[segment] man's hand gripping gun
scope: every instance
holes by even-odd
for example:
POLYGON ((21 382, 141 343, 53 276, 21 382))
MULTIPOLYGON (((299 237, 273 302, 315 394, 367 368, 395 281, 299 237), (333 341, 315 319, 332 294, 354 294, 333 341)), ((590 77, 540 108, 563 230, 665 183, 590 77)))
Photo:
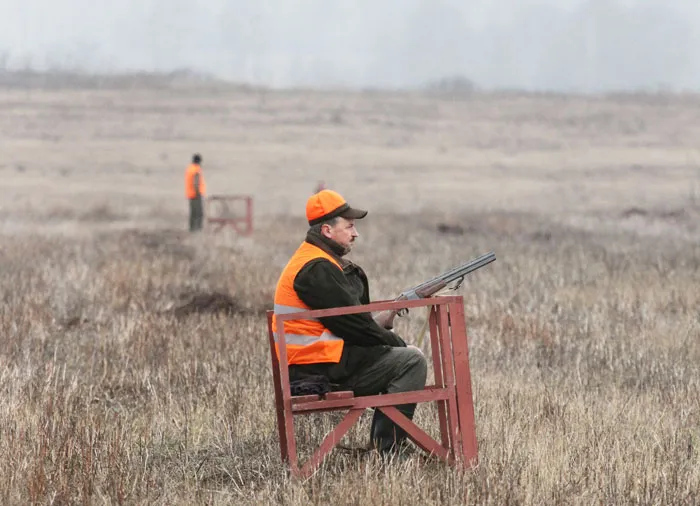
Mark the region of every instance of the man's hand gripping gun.
MULTIPOLYGON (((461 265, 407 290, 401 293, 394 301, 409 300, 415 300, 430 297, 447 288, 451 290, 457 290, 461 285, 466 275, 496 260, 495 253, 489 252, 465 264, 461 265), (456 281, 450 288, 449 284, 456 281)), ((375 316, 375 321, 381 326, 388 329, 393 328, 393 319, 397 316, 403 316, 408 313, 408 308, 397 310, 384 311, 375 316)))

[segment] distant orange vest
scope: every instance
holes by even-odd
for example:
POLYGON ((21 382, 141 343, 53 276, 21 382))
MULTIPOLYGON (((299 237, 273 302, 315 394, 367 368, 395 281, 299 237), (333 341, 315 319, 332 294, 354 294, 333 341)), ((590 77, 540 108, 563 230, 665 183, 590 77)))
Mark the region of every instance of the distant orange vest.
POLYGON ((191 199, 195 198, 197 194, 196 189, 194 185, 194 177, 197 173, 199 176, 199 192, 201 196, 205 196, 206 186, 201 170, 201 166, 197 164, 192 164, 188 166, 185 175, 185 193, 187 198, 191 199))
MULTIPOLYGON (((287 352, 288 364, 338 363, 341 357, 344 343, 343 339, 334 335, 317 320, 300 319, 284 321, 284 330, 287 352)), ((273 331, 276 343, 278 338, 276 330, 276 316, 280 314, 286 314, 311 310, 308 306, 301 301, 293 287, 295 278, 300 270, 309 262, 318 258, 323 258, 332 262, 337 268, 342 270, 341 265, 330 255, 321 249, 305 241, 293 255, 281 274, 277 286, 274 299, 273 331)), ((279 349, 276 344, 276 350, 279 358, 279 349)))

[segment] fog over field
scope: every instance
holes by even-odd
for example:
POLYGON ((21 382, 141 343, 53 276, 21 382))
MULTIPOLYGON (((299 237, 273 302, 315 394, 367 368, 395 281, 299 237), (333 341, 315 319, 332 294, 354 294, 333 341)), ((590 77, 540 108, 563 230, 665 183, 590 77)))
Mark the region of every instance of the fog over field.
POLYGON ((4 0, 0 4, 0 68, 62 69, 98 72, 195 70, 228 79, 278 87, 303 86, 414 87, 447 76, 462 75, 485 89, 498 88, 569 91, 604 91, 626 89, 700 90, 700 60, 694 56, 700 44, 700 3, 695 0, 381 0, 330 1, 326 0, 122 0, 114 3, 103 0, 4 0))
MULTIPOLYGON (((700 0, 0 0, 0 505, 49 504, 263 505, 448 504, 697 504, 700 476, 700 149, 700 0), (469 276, 456 294, 463 296, 472 392, 459 398, 473 401, 480 464, 469 472, 441 464, 420 452, 389 464, 367 450, 372 415, 368 410, 308 481, 291 481, 280 452, 266 321, 280 273, 306 234, 305 203, 321 181, 370 214, 358 224, 360 237, 349 258, 368 272, 371 300, 383 300, 491 250, 499 260, 469 276), (205 199, 205 230, 190 234, 183 177, 193 153, 202 153, 207 196, 251 195, 253 233, 243 237, 229 225, 216 232, 213 219, 244 218, 243 201, 205 199), (434 84, 478 85, 483 94, 428 87, 434 84), (192 78, 190 72, 232 82, 192 78), (652 93, 575 93, 642 90, 652 93)), ((297 417, 294 423, 298 453, 305 460, 339 420, 334 413, 297 417)), ((427 355, 429 386, 436 379, 423 307, 396 320, 395 332, 427 355)), ((436 403, 423 403, 416 409, 415 423, 440 440, 436 403)))

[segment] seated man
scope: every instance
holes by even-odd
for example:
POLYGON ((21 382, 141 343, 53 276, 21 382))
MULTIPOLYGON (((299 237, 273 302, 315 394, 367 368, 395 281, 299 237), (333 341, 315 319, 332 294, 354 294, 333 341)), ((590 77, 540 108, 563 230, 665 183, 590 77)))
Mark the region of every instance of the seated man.
MULTIPOLYGON (((359 396, 422 390, 426 383, 427 365, 425 357, 417 347, 409 346, 396 334, 378 324, 369 312, 321 318, 317 320, 296 320, 285 322, 285 333, 291 382, 315 375, 323 375, 344 390, 351 390, 359 396)), ((309 198, 306 207, 306 215, 310 226, 305 240, 293 255, 281 275, 277 285, 274 303, 274 314, 357 305, 370 303, 367 275, 359 266, 343 258, 350 251, 355 240, 359 235, 355 227, 355 220, 366 217, 367 211, 351 208, 341 195, 331 190, 322 190, 309 198)), ((370 435, 371 446, 387 456, 398 452, 407 434, 379 410, 375 410, 370 435)), ((413 417, 415 404, 396 406, 409 419, 413 417)))

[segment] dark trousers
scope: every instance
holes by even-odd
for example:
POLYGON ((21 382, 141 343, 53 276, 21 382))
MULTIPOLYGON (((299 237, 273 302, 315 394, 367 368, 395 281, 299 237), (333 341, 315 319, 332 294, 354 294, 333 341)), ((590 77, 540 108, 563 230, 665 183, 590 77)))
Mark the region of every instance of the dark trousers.
MULTIPOLYGON (((355 347, 345 346, 341 363, 335 364, 290 365, 290 380, 293 381, 318 374, 324 375, 340 390, 352 390, 356 396, 364 396, 414 391, 424 389, 427 373, 427 362, 425 357, 417 348, 379 346, 375 347, 355 347)), ((400 450, 407 433, 378 409, 375 409, 371 427, 370 445, 384 454, 400 450)), ((395 407, 411 420, 413 417, 416 404, 404 404, 395 407)))
MULTIPOLYGON (((416 348, 396 348, 385 346, 366 347, 346 346, 340 364, 321 364, 293 365, 289 367, 289 379, 293 381, 318 374, 324 375, 340 390, 352 390, 356 396, 387 394, 423 390, 428 370, 428 364, 422 353, 416 348)), ((370 434, 370 445, 383 453, 392 453, 401 448, 401 444, 406 438, 406 432, 378 409, 375 409, 370 434)), ((411 420, 416 408, 416 404, 403 404, 395 407, 411 420)))
POLYGON ((203 223, 203 214, 204 216, 202 196, 189 199, 189 207, 190 211, 189 220, 189 231, 198 231, 202 229, 203 223))
MULTIPOLYGON (((353 374, 342 386, 351 389, 358 396, 395 393, 421 390, 425 387, 427 372, 427 362, 425 357, 417 348, 393 347, 375 361, 353 374)), ((406 433, 384 414, 379 409, 375 409, 371 427, 371 446, 383 453, 397 451, 406 437, 406 433)), ((404 404, 395 407, 411 420, 413 417, 416 404, 404 404)))

